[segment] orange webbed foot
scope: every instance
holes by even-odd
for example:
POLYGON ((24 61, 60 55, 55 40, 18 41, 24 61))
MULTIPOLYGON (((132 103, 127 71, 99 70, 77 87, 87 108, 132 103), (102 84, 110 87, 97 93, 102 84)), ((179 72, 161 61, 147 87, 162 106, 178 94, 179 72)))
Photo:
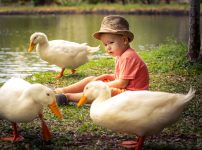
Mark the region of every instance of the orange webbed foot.
POLYGON ((8 137, 0 138, 0 140, 5 141, 18 142, 19 142, 24 140, 24 137, 20 135, 16 135, 12 137, 8 137))
POLYGON ((18 134, 17 128, 17 124, 14 122, 12 122, 13 132, 13 136, 11 137, 6 137, 0 138, 0 140, 5 141, 17 142, 25 140, 24 139, 24 137, 18 134))
POLYGON ((66 68, 62 68, 61 72, 54 78, 58 79, 62 77, 63 77, 65 69, 66 68))
POLYGON ((121 144, 122 147, 129 148, 135 148, 135 150, 141 150, 144 143, 144 141, 145 137, 137 137, 139 138, 135 141, 123 141, 121 144))
POLYGON ((122 147, 129 148, 136 148, 138 143, 137 141, 124 141, 120 144, 122 147))
POLYGON ((62 77, 64 75, 59 74, 54 78, 57 79, 58 79, 62 77))
POLYGON ((75 74, 76 72, 76 70, 75 69, 71 69, 71 74, 75 74))

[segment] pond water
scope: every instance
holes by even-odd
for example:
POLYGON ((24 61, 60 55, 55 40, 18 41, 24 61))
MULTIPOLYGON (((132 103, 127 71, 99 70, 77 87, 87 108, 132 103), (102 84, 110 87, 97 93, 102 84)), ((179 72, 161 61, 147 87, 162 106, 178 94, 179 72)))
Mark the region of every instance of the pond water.
MULTIPOLYGON (((57 67, 49 64, 38 57, 35 52, 29 54, 27 51, 30 35, 35 32, 38 31, 46 33, 49 39, 49 40, 60 39, 82 43, 87 43, 92 46, 96 46, 102 43, 92 38, 92 33, 99 30, 100 24, 104 15, 12 15, 10 16, 4 15, 0 17, 0 83, 4 82, 8 79, 14 76, 17 77, 24 77, 32 74, 36 72, 60 70, 61 69, 57 67)), ((188 42, 188 16, 146 16, 126 15, 122 15, 130 22, 130 30, 134 33, 135 37, 134 41, 130 45, 137 50, 142 50, 157 46, 162 43, 166 42, 169 38, 179 41, 188 42)), ((102 51, 103 49, 102 45, 101 47, 102 51)))

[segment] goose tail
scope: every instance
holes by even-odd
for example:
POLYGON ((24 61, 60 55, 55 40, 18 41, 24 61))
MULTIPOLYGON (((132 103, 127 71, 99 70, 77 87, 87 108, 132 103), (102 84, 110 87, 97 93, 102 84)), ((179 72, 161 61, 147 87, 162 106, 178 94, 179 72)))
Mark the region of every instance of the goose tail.
POLYGON ((186 103, 192 99, 195 95, 196 90, 195 90, 191 87, 189 91, 185 96, 184 101, 186 103))
POLYGON ((87 51, 90 53, 94 53, 98 51, 99 49, 100 51, 100 45, 99 45, 96 47, 87 46, 87 51))

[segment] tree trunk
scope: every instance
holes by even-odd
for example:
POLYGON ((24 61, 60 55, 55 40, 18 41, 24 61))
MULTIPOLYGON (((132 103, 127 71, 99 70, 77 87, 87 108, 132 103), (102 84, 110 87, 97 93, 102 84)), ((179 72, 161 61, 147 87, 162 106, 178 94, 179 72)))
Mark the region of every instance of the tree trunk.
POLYGON ((120 0, 122 1, 122 5, 125 5, 126 3, 126 1, 124 0, 120 0))
POLYGON ((190 6, 189 23, 189 33, 188 50, 188 60, 191 62, 196 62, 201 61, 200 50, 201 43, 200 36, 200 0, 190 0, 190 6))
POLYGON ((170 0, 165 0, 166 5, 167 4, 170 4, 170 0))

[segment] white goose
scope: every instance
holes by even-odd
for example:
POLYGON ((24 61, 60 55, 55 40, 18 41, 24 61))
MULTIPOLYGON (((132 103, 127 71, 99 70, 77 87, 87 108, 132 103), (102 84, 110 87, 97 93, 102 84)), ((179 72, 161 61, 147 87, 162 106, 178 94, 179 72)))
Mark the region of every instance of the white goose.
POLYGON ((24 80, 19 78, 12 78, 6 82, 0 89, 0 119, 8 120, 8 121, 12 122, 13 130, 13 137, 10 137, 0 138, 0 140, 9 141, 21 141, 24 139, 17 131, 17 123, 30 122, 34 119, 39 117, 42 123, 42 133, 43 139, 47 141, 51 139, 51 134, 43 118, 43 107, 49 106, 51 110, 57 117, 62 118, 62 116, 57 106, 54 92, 50 89, 40 84, 31 84, 24 80))
POLYGON ((35 46, 36 44, 36 51, 41 58, 51 64, 54 64, 63 69, 61 71, 56 77, 57 78, 61 78, 64 74, 65 68, 68 68, 72 70, 72 75, 76 71, 75 69, 84 64, 88 62, 89 60, 88 58, 89 54, 93 53, 99 50, 99 46, 97 47, 91 47, 89 46, 85 43, 81 44, 73 42, 71 42, 63 40, 56 40, 48 41, 48 40, 47 36, 43 33, 39 32, 36 32, 32 34, 30 38, 30 42, 28 51, 31 52, 35 46))
POLYGON ((78 106, 82 105, 87 101, 93 101, 90 110, 90 116, 95 123, 99 125, 115 131, 131 134, 134 134, 138 136, 137 141, 129 142, 123 142, 122 145, 127 146, 131 144, 137 149, 135 150, 141 150, 146 136, 152 135, 160 132, 166 127, 177 121, 185 105, 190 100, 194 97, 195 91, 191 89, 187 95, 162 92, 144 91, 127 91, 113 97, 111 97, 111 92, 109 87, 103 82, 99 81, 88 83, 84 89, 84 94, 80 101, 79 100, 78 106))

